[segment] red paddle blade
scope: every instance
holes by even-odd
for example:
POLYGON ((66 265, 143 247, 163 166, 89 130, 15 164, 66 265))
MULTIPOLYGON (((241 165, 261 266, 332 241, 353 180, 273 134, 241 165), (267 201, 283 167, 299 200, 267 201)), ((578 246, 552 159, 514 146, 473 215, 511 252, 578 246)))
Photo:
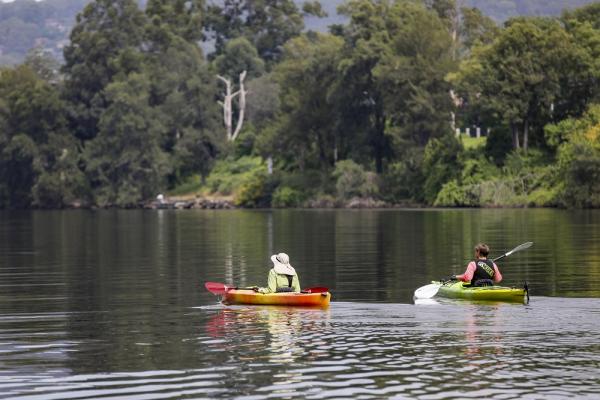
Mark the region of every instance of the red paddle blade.
POLYGON ((212 293, 216 295, 222 295, 226 293, 228 289, 229 288, 225 285, 221 283, 211 282, 206 282, 205 285, 206 289, 212 293))
POLYGON ((306 288, 302 290, 303 292, 312 293, 324 293, 329 292, 329 289, 326 287, 309 287, 311 288, 306 288))

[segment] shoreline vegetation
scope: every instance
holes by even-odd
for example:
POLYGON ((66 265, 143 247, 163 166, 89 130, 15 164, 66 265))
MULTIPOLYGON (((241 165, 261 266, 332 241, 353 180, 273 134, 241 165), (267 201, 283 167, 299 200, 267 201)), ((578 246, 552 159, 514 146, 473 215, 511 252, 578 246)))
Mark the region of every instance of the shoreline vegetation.
MULTIPOLYGON (((78 16, 60 62, 41 47, 32 49, 22 64, 0 68, 0 209, 123 208, 286 208, 511 207, 600 208, 600 2, 596 2, 549 17, 514 17, 499 24, 480 10, 453 0, 347 0, 339 6, 340 23, 323 32, 305 30, 305 18, 320 18, 326 14, 318 1, 260 0, 217 3, 200 0, 146 0, 142 6, 135 0, 90 0, 78 16)), ((543 8, 541 0, 506 0, 526 10, 528 4, 543 8)))

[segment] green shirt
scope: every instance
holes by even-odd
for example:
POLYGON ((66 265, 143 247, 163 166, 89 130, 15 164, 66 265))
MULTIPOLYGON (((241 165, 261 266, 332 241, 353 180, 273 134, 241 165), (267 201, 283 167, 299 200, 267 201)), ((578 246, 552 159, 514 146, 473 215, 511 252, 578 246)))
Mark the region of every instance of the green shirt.
MULTIPOLYGON (((270 269, 268 277, 268 288, 260 288, 259 291, 261 293, 275 293, 278 286, 279 287, 289 287, 287 275, 281 274, 277 274, 274 269, 270 269)), ((292 287, 294 292, 300 292, 301 288, 297 274, 293 276, 292 283, 292 287)))

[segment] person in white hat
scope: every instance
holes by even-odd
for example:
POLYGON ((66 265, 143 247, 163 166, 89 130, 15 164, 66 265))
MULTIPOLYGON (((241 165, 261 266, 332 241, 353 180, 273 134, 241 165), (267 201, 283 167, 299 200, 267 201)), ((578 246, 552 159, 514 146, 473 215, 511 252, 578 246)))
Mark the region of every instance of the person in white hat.
POLYGON ((291 266, 288 255, 284 253, 279 253, 270 257, 274 265, 272 269, 269 271, 268 280, 268 284, 266 288, 257 288, 260 293, 292 292, 300 292, 301 290, 298 276, 294 268, 291 266))

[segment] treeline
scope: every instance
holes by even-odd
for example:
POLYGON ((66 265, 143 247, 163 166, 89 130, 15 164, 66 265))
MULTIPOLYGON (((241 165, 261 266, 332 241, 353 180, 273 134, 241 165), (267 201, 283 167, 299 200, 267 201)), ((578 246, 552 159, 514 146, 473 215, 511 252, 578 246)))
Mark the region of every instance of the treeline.
POLYGON ((0 207, 65 207, 73 204, 134 207, 162 192, 231 195, 240 206, 335 206, 368 199, 373 204, 417 203, 444 206, 562 206, 595 207, 600 205, 599 83, 600 71, 600 4, 596 4, 565 13, 559 18, 514 18, 501 28, 475 8, 459 7, 454 0, 348 0, 339 10, 348 23, 331 26, 329 33, 304 32, 304 17, 325 15, 318 1, 307 2, 300 8, 292 0, 226 1, 216 5, 199 0, 149 0, 143 11, 134 0, 94 0, 79 15, 64 53, 65 65, 57 72, 54 60, 41 51, 31 51, 24 64, 0 71, 0 207), (247 96, 243 114, 237 97, 233 100, 232 119, 245 118, 238 139, 227 140, 221 105, 226 88, 217 75, 231 81, 235 92, 245 70, 247 96), (478 146, 455 135, 454 127, 489 127, 487 139, 478 146), (206 55, 200 48, 201 41, 213 42, 215 50, 206 55))

